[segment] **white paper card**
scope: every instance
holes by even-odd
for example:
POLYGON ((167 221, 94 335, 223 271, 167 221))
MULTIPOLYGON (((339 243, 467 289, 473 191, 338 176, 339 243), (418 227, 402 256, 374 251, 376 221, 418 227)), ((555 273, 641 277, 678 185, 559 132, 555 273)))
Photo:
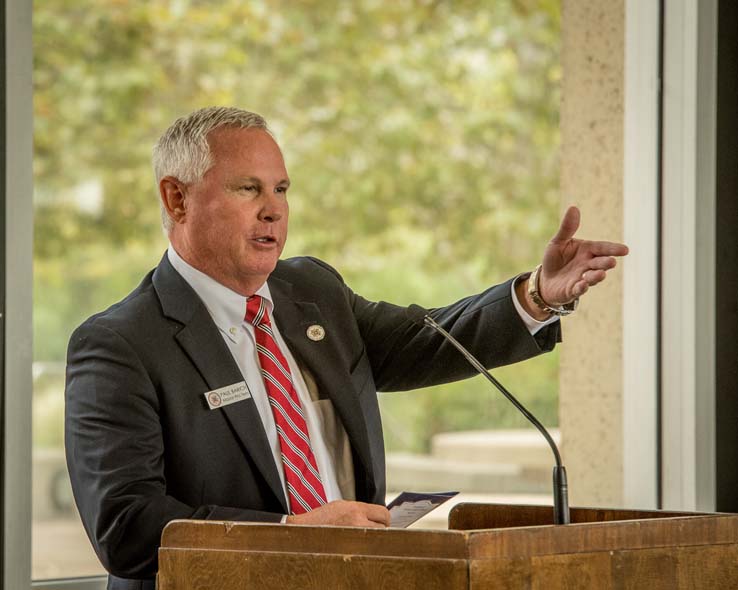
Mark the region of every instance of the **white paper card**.
POLYGON ((399 496, 392 501, 387 507, 390 512, 392 528, 405 528, 430 512, 449 499, 458 494, 457 492, 422 493, 408 492, 402 492, 399 496))
POLYGON ((251 394, 244 380, 227 386, 204 393, 208 405, 211 410, 226 406, 236 402, 251 398, 251 394))

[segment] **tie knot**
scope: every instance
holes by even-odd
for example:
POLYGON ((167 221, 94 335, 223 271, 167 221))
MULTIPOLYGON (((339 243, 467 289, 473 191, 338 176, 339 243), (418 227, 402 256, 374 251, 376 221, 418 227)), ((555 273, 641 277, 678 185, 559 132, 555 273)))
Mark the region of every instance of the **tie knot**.
POLYGON ((246 314, 244 319, 255 326, 262 324, 270 325, 269 317, 266 305, 263 298, 257 294, 247 299, 246 314))

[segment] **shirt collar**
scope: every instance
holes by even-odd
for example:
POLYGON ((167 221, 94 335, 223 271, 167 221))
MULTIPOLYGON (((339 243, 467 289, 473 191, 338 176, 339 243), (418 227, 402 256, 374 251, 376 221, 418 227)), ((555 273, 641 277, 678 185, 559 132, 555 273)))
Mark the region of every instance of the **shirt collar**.
MULTIPOLYGON (((203 302, 216 325, 230 340, 237 341, 242 332, 239 328, 245 323, 244 317, 245 315, 247 298, 223 285, 208 275, 196 269, 179 256, 174 247, 170 244, 167 251, 168 259, 174 268, 193 289, 203 302)), ((273 316, 274 303, 267 283, 266 282, 254 293, 265 299, 270 316, 273 316)))

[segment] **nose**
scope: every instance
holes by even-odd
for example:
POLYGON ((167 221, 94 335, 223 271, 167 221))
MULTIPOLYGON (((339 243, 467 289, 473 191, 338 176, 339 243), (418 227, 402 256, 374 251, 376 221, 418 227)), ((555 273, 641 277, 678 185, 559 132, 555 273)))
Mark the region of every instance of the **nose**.
POLYGON ((285 213, 287 205, 283 195, 279 194, 271 194, 265 198, 258 215, 259 220, 266 223, 273 223, 279 221, 285 213))

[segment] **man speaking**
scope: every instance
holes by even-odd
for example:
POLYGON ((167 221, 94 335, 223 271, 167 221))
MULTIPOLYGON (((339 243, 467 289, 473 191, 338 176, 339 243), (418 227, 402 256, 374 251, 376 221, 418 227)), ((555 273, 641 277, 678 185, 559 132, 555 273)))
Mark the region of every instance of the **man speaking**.
MULTIPOLYGON (((400 306, 367 300, 352 291, 332 267, 314 258, 279 259, 287 238, 289 176, 280 150, 261 116, 235 108, 204 108, 176 121, 157 142, 153 158, 165 229, 171 244, 157 267, 122 301, 85 321, 73 334, 69 342, 66 393, 66 455, 74 494, 87 534, 110 576, 108 588, 154 588, 160 532, 170 520, 184 518, 384 527, 390 523, 386 507, 384 449, 376 391, 408 390, 470 377, 472 370, 460 354, 433 332, 415 325, 400 306)), ((558 316, 570 313, 586 290, 602 280, 628 248, 621 244, 574 239, 580 212, 569 209, 536 270, 430 313, 489 368, 518 361, 552 349, 561 336, 558 316)))

